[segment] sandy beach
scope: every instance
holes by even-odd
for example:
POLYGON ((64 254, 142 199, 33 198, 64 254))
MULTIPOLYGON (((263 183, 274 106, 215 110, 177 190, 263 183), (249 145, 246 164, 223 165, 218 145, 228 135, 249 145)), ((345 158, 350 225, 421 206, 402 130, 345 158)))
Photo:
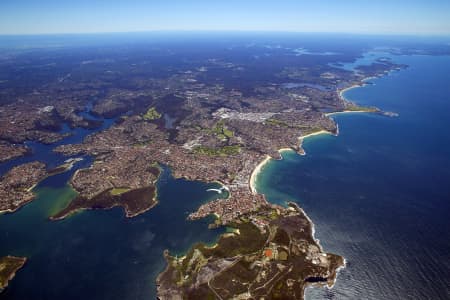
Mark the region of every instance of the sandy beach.
MULTIPOLYGON (((253 194, 257 194, 256 187, 256 180, 259 173, 261 172, 264 165, 268 163, 271 159, 271 157, 267 155, 264 160, 263 160, 256 166, 251 175, 249 184, 251 190, 253 194)), ((326 134, 333 134, 325 130, 321 130, 316 132, 315 132, 305 135, 299 137, 299 146, 301 150, 301 148, 302 142, 305 138, 317 135, 326 134)), ((280 153, 292 151, 296 151, 291 148, 282 148, 277 151, 280 153)), ((300 150, 299 154, 304 156, 305 152, 300 150)))
POLYGON ((324 130, 320 130, 320 131, 315 132, 305 135, 299 137, 299 140, 304 140, 306 138, 313 136, 324 134, 333 134, 328 131, 324 130))
POLYGON ((330 132, 325 130, 322 130, 315 132, 305 135, 299 137, 299 146, 300 150, 299 154, 302 155, 306 155, 306 153, 302 147, 302 146, 304 139, 309 137, 318 135, 327 134, 332 135, 334 134, 330 132))
POLYGON ((294 149, 290 148, 282 148, 277 151, 280 153, 280 154, 284 152, 296 151, 294 149))
POLYGON ((331 116, 340 114, 357 113, 373 113, 372 111, 360 110, 343 110, 345 111, 340 111, 328 113, 327 113, 324 115, 328 117, 331 116))
POLYGON ((343 89, 339 91, 339 97, 344 100, 347 101, 347 99, 342 95, 349 90, 356 88, 361 87, 365 85, 366 84, 362 83, 360 84, 355 84, 349 87, 343 89))
MULTIPOLYGON (((25 191, 29 192, 33 192, 31 191, 38 185, 40 181, 39 182, 34 184, 29 188, 25 191)), ((48 177, 46 176, 43 180, 48 177)))
POLYGON ((360 83, 357 83, 353 85, 343 89, 339 91, 339 97, 342 99, 347 101, 347 100, 343 95, 343 93, 347 92, 347 91, 355 88, 362 87, 371 83, 367 83, 366 81, 379 78, 380 77, 374 76, 368 76, 370 77, 363 78, 360 83))
POLYGON ((8 213, 15 212, 13 210, 7 209, 5 210, 0 210, 0 215, 8 213))
POLYGON ((264 160, 263 160, 256 166, 251 175, 250 180, 250 188, 253 194, 257 194, 256 187, 256 180, 258 175, 261 171, 263 167, 266 163, 270 161, 271 157, 268 155, 267 155, 264 160))

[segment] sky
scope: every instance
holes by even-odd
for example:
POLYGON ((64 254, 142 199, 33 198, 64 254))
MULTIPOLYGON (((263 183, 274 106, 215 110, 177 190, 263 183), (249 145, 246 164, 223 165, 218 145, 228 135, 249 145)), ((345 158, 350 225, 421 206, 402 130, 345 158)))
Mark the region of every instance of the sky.
POLYGON ((157 0, 0 0, 0 34, 34 34, 124 32, 169 30, 234 31, 276 31, 299 32, 328 32, 394 34, 450 35, 450 0, 275 0, 157 0))

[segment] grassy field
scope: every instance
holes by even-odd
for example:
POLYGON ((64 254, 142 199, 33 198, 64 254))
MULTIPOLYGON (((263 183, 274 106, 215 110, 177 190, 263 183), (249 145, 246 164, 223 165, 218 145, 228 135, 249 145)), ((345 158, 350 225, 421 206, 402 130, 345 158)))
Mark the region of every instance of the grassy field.
POLYGON ((111 195, 119 195, 129 191, 131 189, 127 188, 113 188, 110 192, 111 195))
POLYGON ((150 107, 146 113, 145 113, 143 117, 146 120, 150 120, 148 121, 160 119, 162 116, 156 109, 155 107, 150 107))
POLYGON ((218 148, 213 148, 202 146, 195 147, 194 150, 195 153, 207 155, 212 156, 224 156, 235 155, 239 153, 240 151, 240 146, 238 145, 234 145, 230 146, 226 146, 218 148))

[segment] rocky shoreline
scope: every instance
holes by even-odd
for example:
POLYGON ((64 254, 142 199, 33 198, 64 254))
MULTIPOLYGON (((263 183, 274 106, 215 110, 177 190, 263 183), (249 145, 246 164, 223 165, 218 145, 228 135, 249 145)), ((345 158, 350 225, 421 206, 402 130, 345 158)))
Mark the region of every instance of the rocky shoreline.
POLYGON ((6 257, 0 257, 0 293, 6 288, 7 288, 9 281, 11 281, 15 276, 17 271, 21 269, 25 264, 27 260, 28 259, 24 257, 8 256, 4 256, 6 257))
POLYGON ((212 247, 207 247, 202 244, 194 245, 185 256, 177 258, 172 256, 166 251, 164 255, 167 261, 167 268, 157 277, 157 291, 158 299, 206 299, 210 298, 227 299, 244 299, 265 297, 270 298, 276 297, 286 299, 303 299, 305 288, 310 285, 325 285, 331 288, 336 280, 337 270, 344 266, 344 259, 340 256, 324 252, 314 236, 313 224, 304 212, 294 203, 289 203, 286 208, 267 203, 251 213, 244 214, 227 225, 235 229, 232 233, 223 234, 216 245, 212 247))

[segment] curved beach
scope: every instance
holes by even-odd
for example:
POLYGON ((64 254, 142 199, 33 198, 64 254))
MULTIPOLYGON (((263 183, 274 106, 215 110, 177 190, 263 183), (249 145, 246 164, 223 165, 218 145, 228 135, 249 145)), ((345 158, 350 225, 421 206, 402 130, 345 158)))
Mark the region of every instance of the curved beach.
POLYGON ((256 187, 256 180, 258 175, 261 171, 265 164, 269 162, 271 159, 272 158, 268 155, 267 155, 264 160, 263 160, 256 166, 251 175, 249 184, 251 192, 254 194, 257 194, 256 187))

